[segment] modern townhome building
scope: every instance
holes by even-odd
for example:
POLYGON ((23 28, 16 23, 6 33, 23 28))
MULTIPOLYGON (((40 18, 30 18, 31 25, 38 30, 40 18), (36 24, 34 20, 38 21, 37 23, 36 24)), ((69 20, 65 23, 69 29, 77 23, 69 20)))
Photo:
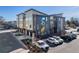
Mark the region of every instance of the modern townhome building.
POLYGON ((65 18, 61 16, 55 15, 48 15, 45 13, 38 11, 34 9, 30 9, 26 11, 17 15, 17 21, 18 19, 17 24, 19 31, 27 35, 33 37, 31 36, 40 37, 44 37, 45 36, 46 37, 55 33, 57 34, 61 32, 62 32, 62 29, 64 32, 64 22, 65 18))

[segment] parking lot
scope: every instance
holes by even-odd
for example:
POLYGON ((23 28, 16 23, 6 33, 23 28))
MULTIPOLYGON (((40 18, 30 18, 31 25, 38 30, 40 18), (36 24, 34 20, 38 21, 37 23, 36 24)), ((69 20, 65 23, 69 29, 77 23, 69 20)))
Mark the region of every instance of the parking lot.
MULTIPOLYGON (((78 34, 79 32, 76 31, 76 29, 71 29, 66 32, 70 32, 73 31, 76 35, 77 33, 77 39, 75 39, 67 43, 63 42, 63 44, 53 47, 49 47, 48 53, 79 53, 79 35, 78 34)), ((19 39, 20 39, 24 37, 25 36, 19 36, 18 40, 19 39)), ((18 36, 17 35, 17 37, 18 37, 18 36)), ((44 41, 45 41, 45 40, 44 39, 44 41)))
MULTIPOLYGON (((75 31, 77 30, 75 29, 70 30, 72 29, 68 30, 68 32, 69 32, 73 31, 76 35, 77 33, 77 39, 75 39, 67 43, 63 42, 63 44, 53 47, 49 47, 48 53, 79 53, 79 33, 78 35, 79 32, 75 31)), ((20 40, 22 37, 19 37, 20 40)), ((45 40, 44 39, 44 41, 45 41, 45 40)))
POLYGON ((66 43, 64 42, 63 44, 56 47, 50 47, 48 51, 48 53, 79 53, 79 35, 77 35, 77 39, 70 41, 72 42, 66 43))

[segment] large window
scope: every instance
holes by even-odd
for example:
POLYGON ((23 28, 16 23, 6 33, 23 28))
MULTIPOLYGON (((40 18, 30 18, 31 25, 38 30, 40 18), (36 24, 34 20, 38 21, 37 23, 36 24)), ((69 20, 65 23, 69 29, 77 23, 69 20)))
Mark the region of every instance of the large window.
POLYGON ((33 28, 32 24, 33 20, 32 19, 32 15, 30 14, 26 14, 26 26, 28 30, 32 30, 32 26, 33 28))
POLYGON ((57 30, 59 33, 62 29, 63 24, 62 23, 62 18, 58 18, 57 29, 57 30))

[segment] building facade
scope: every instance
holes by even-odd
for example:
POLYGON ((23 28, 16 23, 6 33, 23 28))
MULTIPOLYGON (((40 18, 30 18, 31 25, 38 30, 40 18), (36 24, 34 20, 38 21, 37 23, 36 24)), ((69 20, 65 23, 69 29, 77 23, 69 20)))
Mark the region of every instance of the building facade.
POLYGON ((63 35, 65 32, 65 17, 64 17, 60 14, 61 15, 57 14, 59 15, 55 14, 57 15, 50 15, 50 26, 51 34, 58 35, 63 35))
POLYGON ((34 18, 37 18, 35 19, 34 20, 34 30, 36 34, 35 36, 39 37, 40 35, 41 37, 48 36, 50 33, 50 25, 49 16, 47 15, 34 15, 34 18))
POLYGON ((30 36, 34 35, 32 34, 35 33, 35 36, 39 37, 37 36, 41 35, 39 36, 48 34, 49 28, 46 28, 50 26, 49 25, 48 15, 42 12, 38 11, 34 9, 29 9, 31 10, 28 10, 23 13, 17 15, 18 22, 17 20, 17 25, 20 30, 19 31, 24 33, 29 36, 30 36), (46 21, 47 19, 47 23, 46 21), (45 27, 45 28, 44 29, 44 27, 45 27), (44 32, 44 33, 43 34, 43 32, 44 32))
POLYGON ((17 26, 19 31, 22 32, 24 31, 24 24, 25 26, 24 22, 25 24, 24 16, 25 18, 24 13, 21 13, 17 15, 17 26))
POLYGON ((17 24, 19 31, 29 36, 31 36, 31 37, 35 35, 36 38, 37 37, 44 37, 45 36, 46 37, 52 34, 55 34, 53 33, 58 32, 56 34, 60 33, 60 32, 64 31, 64 26, 63 26, 65 18, 61 16, 49 15, 46 14, 42 12, 38 11, 34 9, 30 9, 28 10, 23 13, 21 13, 17 15, 17 20, 18 18, 17 24), (33 35, 33 34, 34 34, 34 35, 33 35), (47 35, 47 36, 46 36, 46 35, 47 35))

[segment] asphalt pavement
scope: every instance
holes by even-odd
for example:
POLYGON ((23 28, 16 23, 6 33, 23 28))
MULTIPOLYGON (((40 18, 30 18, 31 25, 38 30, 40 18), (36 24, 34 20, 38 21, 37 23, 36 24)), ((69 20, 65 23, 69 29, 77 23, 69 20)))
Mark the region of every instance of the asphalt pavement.
POLYGON ((24 46, 13 36, 11 32, 4 32, 2 33, 1 31, 0 36, 0 53, 7 53, 13 51, 17 49, 22 48, 24 49, 24 46))

